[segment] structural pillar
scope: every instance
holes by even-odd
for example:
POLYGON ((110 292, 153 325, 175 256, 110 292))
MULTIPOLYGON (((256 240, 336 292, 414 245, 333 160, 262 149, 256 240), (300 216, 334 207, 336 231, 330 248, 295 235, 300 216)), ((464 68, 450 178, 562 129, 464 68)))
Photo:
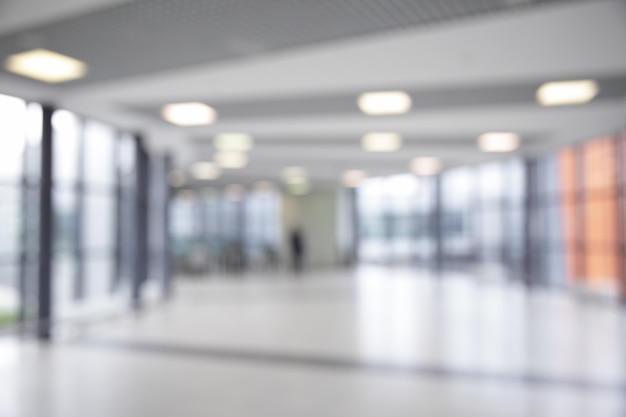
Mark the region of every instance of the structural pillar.
POLYGON ((432 178, 434 182, 434 206, 432 216, 432 235, 434 243, 434 262, 435 270, 439 273, 443 270, 444 256, 443 233, 443 212, 442 178, 440 174, 432 178))
POLYGON ((149 260, 148 241, 148 218, 149 212, 148 208, 149 172, 149 159, 142 142, 141 137, 135 137, 136 143, 136 156, 137 156, 135 208, 136 212, 135 219, 135 231, 134 235, 135 239, 134 245, 135 249, 134 271, 131 284, 131 307, 138 310, 141 306, 141 289, 148 276, 148 264, 149 260))
POLYGON ((160 179, 164 195, 163 206, 162 208, 163 212, 164 227, 163 232, 165 257, 163 266, 164 270, 163 285, 163 297, 168 300, 172 295, 172 283, 173 265, 171 249, 170 220, 170 207, 172 196, 172 190, 167 180, 167 176, 171 169, 171 159, 169 156, 163 159, 163 171, 160 179))
POLYGON ((524 283, 528 286, 532 286, 536 281, 535 273, 536 269, 536 259, 534 246, 535 240, 535 226, 536 192, 537 170, 537 161, 531 160, 525 160, 525 192, 524 215, 524 242, 523 251, 524 255, 523 274, 524 283))
POLYGON ((360 227, 358 204, 358 192, 357 188, 347 188, 349 207, 350 231, 350 244, 349 261, 350 265, 354 265, 358 263, 359 257, 360 227))
POLYGON ((53 313, 52 280, 52 262, 53 228, 52 188, 53 160, 53 140, 52 119, 53 109, 48 106, 42 106, 42 129, 40 175, 39 218, 39 256, 38 289, 37 332, 38 339, 49 340, 52 336, 52 317, 53 313))

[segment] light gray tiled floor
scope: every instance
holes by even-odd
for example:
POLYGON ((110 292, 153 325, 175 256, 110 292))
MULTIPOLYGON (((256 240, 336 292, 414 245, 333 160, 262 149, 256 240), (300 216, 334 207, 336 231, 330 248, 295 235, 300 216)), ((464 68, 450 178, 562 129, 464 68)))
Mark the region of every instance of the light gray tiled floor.
POLYGON ((48 346, 0 338, 0 417, 47 417, 296 416, 621 416, 626 415, 626 321, 623 312, 613 304, 582 302, 563 292, 528 292, 520 287, 463 276, 448 276, 440 280, 412 270, 367 268, 356 271, 316 273, 297 278, 281 275, 187 281, 179 286, 176 301, 136 317, 119 319, 48 346))

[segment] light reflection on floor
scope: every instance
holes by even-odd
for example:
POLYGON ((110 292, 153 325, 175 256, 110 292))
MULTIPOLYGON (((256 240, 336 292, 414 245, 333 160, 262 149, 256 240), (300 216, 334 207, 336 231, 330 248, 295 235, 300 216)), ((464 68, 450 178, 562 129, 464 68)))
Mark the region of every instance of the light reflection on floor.
POLYGON ((293 277, 283 273, 185 280, 179 286, 175 303, 93 328, 88 333, 45 348, 16 344, 7 338, 0 346, 0 380, 0 416, 140 416, 203 415, 238 416, 384 416, 447 415, 542 416, 623 416, 626 384, 625 314, 615 304, 584 302, 562 291, 528 291, 521 286, 456 274, 437 276, 401 268, 365 267, 353 272, 326 271, 293 277))

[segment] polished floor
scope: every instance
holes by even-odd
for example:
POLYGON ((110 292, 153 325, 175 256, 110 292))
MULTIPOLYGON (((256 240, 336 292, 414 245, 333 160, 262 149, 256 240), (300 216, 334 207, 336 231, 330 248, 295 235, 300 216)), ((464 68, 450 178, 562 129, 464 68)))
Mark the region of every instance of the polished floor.
POLYGON ((89 326, 64 327, 61 340, 47 346, 8 337, 0 338, 0 417, 184 417, 207 416, 230 417, 360 416, 507 416, 620 417, 626 415, 626 314, 617 304, 599 300, 582 300, 562 291, 530 291, 509 283, 461 275, 434 276, 404 269, 363 267, 351 272, 318 272, 296 277, 281 274, 180 280, 175 300, 168 305, 151 308, 139 315, 120 317, 89 326))

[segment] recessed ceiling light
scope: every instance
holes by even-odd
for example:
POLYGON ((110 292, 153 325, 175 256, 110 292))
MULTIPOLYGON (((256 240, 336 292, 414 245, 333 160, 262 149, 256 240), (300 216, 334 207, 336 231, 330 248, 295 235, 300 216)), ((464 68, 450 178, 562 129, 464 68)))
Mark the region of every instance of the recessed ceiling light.
POLYGON ((175 187, 180 187, 185 184, 185 177, 184 173, 180 170, 173 170, 168 173, 167 179, 170 186, 175 187))
POLYGON ((81 78, 85 76, 87 72, 87 64, 74 58, 44 49, 36 49, 8 56, 5 61, 5 69, 10 72, 26 77, 49 83, 59 83, 81 78))
POLYGON ((484 152, 509 152, 518 148, 520 143, 520 138, 518 134, 511 132, 491 132, 480 135, 478 139, 478 147, 484 152))
POLYGON ((370 115, 383 115, 404 114, 410 110, 412 103, 410 96, 406 92, 400 91, 384 91, 380 92, 371 92, 361 94, 358 99, 358 108, 364 113, 370 115))
POLYGON ((305 182, 296 183, 292 183, 288 184, 288 188, 289 192, 295 195, 303 195, 308 193, 310 189, 309 182, 307 181, 303 181, 305 182))
POLYGON ((220 169, 214 163, 210 162, 197 162, 192 165, 191 170, 192 173, 195 178, 201 180, 214 180, 220 176, 220 169))
POLYGON ((297 166, 288 166, 290 167, 285 167, 282 171, 282 176, 286 181, 290 178, 299 177, 306 177, 306 171, 304 168, 297 166))
POLYGON ((242 168, 246 166, 248 162, 248 157, 245 153, 232 151, 220 151, 215 154, 214 159, 218 166, 222 168, 229 169, 237 169, 242 168))
POLYGON ((412 160, 410 167, 413 172, 417 175, 423 176, 434 175, 438 174, 441 170, 441 162, 438 158, 434 157, 417 157, 412 160))
POLYGON ((362 145, 365 150, 369 152, 392 152, 397 150, 401 147, 402 139, 399 134, 392 132, 372 132, 363 136, 362 141, 362 145))
POLYGON ((161 113, 163 118, 170 123, 180 126, 189 126, 208 125, 212 123, 216 120, 217 116, 215 109, 201 102, 187 102, 183 103, 174 103, 163 106, 161 113))
POLYGON ((216 135, 214 139, 214 144, 215 148, 219 150, 230 151, 236 151, 243 152, 248 151, 252 148, 253 144, 253 138, 249 134, 243 133, 221 133, 216 135))
POLYGON ((536 97, 537 101, 543 106, 571 105, 587 103, 595 98, 599 91, 599 87, 596 81, 589 79, 587 80, 577 80, 571 81, 549 82, 544 84, 537 89, 536 97))
POLYGON ((349 170, 344 172, 342 179, 345 186, 349 188, 355 188, 359 186, 361 182, 365 179, 367 175, 365 171, 359 170, 349 170))
POLYGON ((292 185, 297 184, 303 184, 308 182, 308 178, 304 176, 291 176, 285 178, 285 183, 292 185))

